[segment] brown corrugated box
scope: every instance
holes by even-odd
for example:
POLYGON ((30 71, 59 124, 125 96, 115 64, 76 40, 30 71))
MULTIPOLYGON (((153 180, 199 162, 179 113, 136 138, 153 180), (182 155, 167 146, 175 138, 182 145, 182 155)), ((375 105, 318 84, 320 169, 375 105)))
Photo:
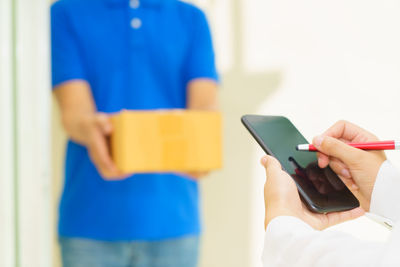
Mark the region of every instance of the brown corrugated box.
POLYGON ((122 172, 127 173, 160 172, 183 172, 210 171, 222 168, 222 117, 219 112, 215 112, 180 110, 160 110, 158 111, 123 111, 117 114, 112 117, 113 129, 113 133, 111 137, 111 150, 113 159, 117 166, 122 172))

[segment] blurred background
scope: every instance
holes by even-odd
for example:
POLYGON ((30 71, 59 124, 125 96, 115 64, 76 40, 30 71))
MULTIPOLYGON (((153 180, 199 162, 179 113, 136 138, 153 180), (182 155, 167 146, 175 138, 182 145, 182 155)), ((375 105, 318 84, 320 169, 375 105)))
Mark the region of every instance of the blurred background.
MULTIPOLYGON (((201 182, 204 229, 201 256, 201 267, 258 267, 263 243, 263 195, 264 174, 258 163, 263 153, 241 125, 240 116, 247 113, 287 115, 309 140, 340 119, 350 120, 374 132, 382 139, 400 138, 399 104, 400 94, 400 2, 393 0, 339 0, 332 2, 312 0, 291 1, 253 0, 199 0, 193 2, 207 12, 212 29, 219 71, 222 76, 220 95, 221 108, 224 115, 225 147, 225 169, 213 174, 201 182)), ((65 136, 61 127, 57 107, 52 99, 50 85, 49 0, 0 0, 0 236, 0 266, 60 266, 56 236, 57 208, 63 180, 63 164, 65 136)), ((365 218, 360 218, 355 221, 336 226, 338 230, 350 233, 364 239, 385 240, 388 234, 385 229, 365 218)), ((400 153, 391 151, 387 156, 400 168, 400 153)))

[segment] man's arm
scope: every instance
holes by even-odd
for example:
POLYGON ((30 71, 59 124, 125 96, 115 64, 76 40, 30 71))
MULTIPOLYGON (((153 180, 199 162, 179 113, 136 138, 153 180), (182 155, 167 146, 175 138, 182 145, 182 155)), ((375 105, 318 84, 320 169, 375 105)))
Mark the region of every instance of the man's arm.
POLYGON ((115 166, 111 158, 107 141, 107 137, 112 133, 112 126, 107 115, 103 113, 98 113, 92 96, 89 84, 83 80, 72 80, 59 85, 54 88, 54 94, 59 104, 62 118, 62 123, 67 134, 73 141, 86 147, 91 158, 101 175, 105 178, 122 177, 122 175, 115 166))
POLYGON ((208 79, 196 79, 188 83, 187 93, 188 97, 187 98, 187 108, 192 110, 196 110, 215 111, 218 109, 217 90, 217 84, 214 80, 208 79))
POLYGON ((373 267, 389 267, 400 266, 400 256, 398 252, 400 237, 400 229, 395 229, 389 242, 385 243, 363 241, 349 235, 335 231, 317 231, 299 219, 294 217, 282 216, 272 220, 267 229, 265 237, 265 244, 263 254, 263 266, 267 267, 271 266, 290 267, 294 266, 299 267, 373 267))
MULTIPOLYGON (((187 109, 192 110, 213 111, 217 111, 218 107, 217 92, 217 82, 211 79, 203 78, 198 78, 200 79, 195 79, 189 82, 187 88, 187 109)), ((209 172, 192 172, 187 174, 191 177, 197 179, 205 177, 209 172)))

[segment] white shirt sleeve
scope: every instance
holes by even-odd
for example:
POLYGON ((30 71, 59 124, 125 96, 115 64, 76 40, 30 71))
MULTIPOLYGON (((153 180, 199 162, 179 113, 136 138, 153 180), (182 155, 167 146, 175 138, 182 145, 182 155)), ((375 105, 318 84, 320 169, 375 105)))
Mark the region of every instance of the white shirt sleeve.
POLYGON ((269 223, 265 237, 265 242, 263 254, 263 267, 270 267, 359 267, 400 267, 400 225, 394 226, 390 241, 386 243, 372 242, 362 241, 349 235, 336 231, 319 231, 315 230, 298 218, 286 216, 282 216, 274 219, 269 223))
POLYGON ((393 221, 400 221, 400 174, 396 168, 388 161, 385 161, 382 165, 378 173, 376 181, 374 187, 371 199, 370 212, 387 218, 393 221))
POLYGON ((390 163, 386 161, 381 167, 378 175, 371 202, 371 211, 382 216, 388 217, 397 222, 393 228, 390 240, 385 243, 363 241, 349 235, 335 231, 319 231, 315 230, 298 218, 286 216, 277 217, 269 223, 265 236, 265 242, 263 254, 263 267, 291 267, 293 266, 300 267, 391 267, 400 266, 400 226, 399 222, 400 206, 400 176, 390 163))

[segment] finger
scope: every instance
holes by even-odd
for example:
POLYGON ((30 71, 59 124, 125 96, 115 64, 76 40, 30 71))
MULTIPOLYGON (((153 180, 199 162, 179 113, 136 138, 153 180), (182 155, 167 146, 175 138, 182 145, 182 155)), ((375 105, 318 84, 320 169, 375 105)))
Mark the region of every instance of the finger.
POLYGON ((185 174, 191 178, 195 179, 199 179, 199 174, 196 172, 189 172, 191 173, 187 173, 185 174))
POLYGON ((116 173, 109 173, 106 175, 104 175, 102 176, 104 180, 109 181, 119 181, 124 180, 132 176, 134 174, 131 174, 127 175, 120 172, 116 173))
POLYGON ((92 151, 93 156, 101 168, 106 169, 112 169, 113 165, 111 158, 108 152, 107 145, 101 140, 99 140, 93 144, 91 149, 92 151))
POLYGON ((329 162, 330 161, 329 156, 326 155, 320 152, 317 152, 318 164, 318 165, 320 168, 324 168, 328 166, 329 162))
POLYGON ((359 133, 365 131, 359 127, 354 124, 344 120, 341 120, 337 122, 327 130, 325 131, 323 135, 326 136, 330 136, 339 139, 349 140, 353 140, 359 133))
POLYGON ((339 139, 345 140, 349 142, 358 142, 375 141, 379 139, 374 135, 362 128, 350 122, 344 120, 340 120, 323 133, 323 136, 328 136, 333 137, 339 139))
MULTIPOLYGON (((342 176, 338 174, 338 176, 342 182, 346 185, 346 187, 352 191, 352 192, 356 191, 360 189, 357 185, 355 181, 354 182, 353 178, 347 178, 342 176)), ((336 172, 333 167, 332 170, 336 172)))
POLYGON ((327 225, 324 225, 325 228, 341 223, 347 221, 355 219, 363 215, 364 215, 365 211, 361 208, 359 207, 351 210, 339 212, 334 212, 326 214, 327 220, 327 225))
POLYGON ((186 173, 186 175, 192 178, 199 179, 209 174, 209 172, 202 171, 204 172, 198 171, 200 172, 190 172, 186 173))
POLYGON ((313 139, 313 143, 319 151, 331 157, 337 158, 343 162, 347 165, 350 165, 359 159, 359 157, 363 155, 364 152, 360 150, 350 146, 335 138, 328 136, 319 136, 313 139))
POLYGON ((350 179, 351 177, 350 171, 349 170, 347 166, 341 161, 336 158, 331 158, 329 164, 329 165, 334 172, 344 178, 350 179))
POLYGON ((353 140, 357 133, 355 125, 351 123, 344 120, 341 120, 337 122, 323 133, 324 136, 330 136, 339 139, 341 138, 347 140, 353 140))
POLYGON ((97 167, 100 169, 105 176, 115 176, 120 174, 120 173, 115 165, 112 160, 109 151, 107 143, 104 136, 100 135, 94 135, 92 139, 92 143, 90 147, 90 152, 92 159, 97 167))
POLYGON ((330 161, 329 165, 334 172, 338 175, 341 180, 346 186, 348 188, 352 191, 356 191, 360 189, 353 179, 351 175, 350 171, 346 165, 341 161, 336 158, 331 158, 330 161))
POLYGON ((346 166, 339 161, 331 161, 330 166, 331 168, 339 177, 346 185, 349 189, 354 190, 358 190, 359 188, 353 179, 349 170, 346 166))
POLYGON ((124 176, 117 168, 112 162, 110 163, 106 161, 94 153, 93 153, 91 157, 93 162, 103 178, 109 178, 120 177, 122 178, 124 176))
POLYGON ((112 130, 112 124, 109 117, 110 116, 105 113, 98 113, 96 116, 96 123, 98 127, 99 127, 103 134, 107 136, 111 134, 112 130))

